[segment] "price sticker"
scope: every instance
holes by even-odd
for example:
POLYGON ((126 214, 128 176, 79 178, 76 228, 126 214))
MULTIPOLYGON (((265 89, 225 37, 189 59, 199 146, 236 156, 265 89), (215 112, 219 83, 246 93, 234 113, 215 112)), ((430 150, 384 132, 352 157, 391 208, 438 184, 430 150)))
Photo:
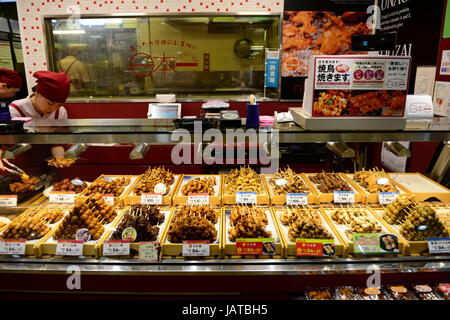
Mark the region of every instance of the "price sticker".
POLYGON ((355 203, 355 195, 354 191, 334 191, 334 203, 355 203))
POLYGON ((162 205, 162 194, 154 193, 143 193, 141 196, 141 205, 162 205))
POLYGON ((26 239, 3 239, 5 240, 0 240, 0 255, 25 255, 26 239))
POLYGON ((335 256, 334 240, 332 239, 296 239, 296 256, 335 256))
POLYGON ((139 245, 139 261, 144 262, 157 262, 160 260, 160 256, 159 252, 160 248, 160 244, 157 242, 140 242, 139 245))
POLYGON ((187 204, 192 206, 193 205, 209 205, 210 201, 209 200, 209 194, 207 193, 195 193, 197 194, 191 193, 193 194, 188 194, 188 197, 187 204))
POLYGON ((378 194, 380 204, 390 204, 397 198, 399 193, 397 192, 383 192, 378 194))
POLYGON ((196 257, 201 256, 209 256, 210 254, 210 248, 209 241, 184 241, 183 244, 182 251, 182 255, 185 256, 192 256, 196 257))
POLYGON ((243 239, 245 238, 236 239, 236 255, 274 255, 276 252, 275 239, 271 238, 251 238, 243 239))
POLYGON ((114 205, 114 195, 112 194, 103 194, 102 197, 104 199, 105 203, 112 205, 114 205))
POLYGON ((450 238, 431 238, 427 239, 429 251, 432 254, 450 253, 450 238))
POLYGON ((308 205, 308 195, 305 193, 287 193, 286 196, 286 204, 289 205, 308 205))
POLYGON ((83 241, 81 240, 58 240, 57 246, 56 247, 56 251, 55 255, 66 256, 81 256, 83 253, 83 241))
POLYGON ((110 240, 105 242, 103 245, 103 255, 106 256, 119 256, 130 255, 130 243, 129 241, 117 240, 110 240))
POLYGON ((75 192, 51 192, 49 196, 49 203, 57 203, 68 204, 72 204, 75 202, 75 198, 76 196, 75 192))
POLYGON ((17 207, 17 195, 1 195, 0 198, 0 207, 17 207))
POLYGON ((236 192, 236 203, 239 204, 257 204, 257 192, 236 192))

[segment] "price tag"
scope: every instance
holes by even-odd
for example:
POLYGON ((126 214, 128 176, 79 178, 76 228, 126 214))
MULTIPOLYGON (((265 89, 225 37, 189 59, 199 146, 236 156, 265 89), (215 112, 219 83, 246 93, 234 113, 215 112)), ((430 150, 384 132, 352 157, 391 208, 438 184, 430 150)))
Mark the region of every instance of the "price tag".
POLYGON ((335 254, 334 243, 334 239, 296 239, 296 256, 334 256, 335 254))
POLYGON ((383 192, 378 194, 380 204, 390 204, 397 198, 399 193, 397 192, 383 192))
POLYGON ((1 195, 0 198, 0 207, 17 207, 17 195, 1 195))
POLYGON ((75 192, 51 192, 49 196, 49 203, 56 203, 71 204, 75 202, 75 198, 76 196, 75 192))
POLYGON ((354 191, 334 191, 334 203, 355 203, 355 195, 354 191))
POLYGON ((308 195, 305 193, 287 193, 286 196, 286 204, 289 205, 308 205, 308 195))
POLYGON ((400 253, 399 245, 397 236, 393 234, 363 234, 353 233, 354 251, 355 254, 362 254, 366 255, 375 254, 396 254, 400 253))
POLYGON ((257 192, 236 192, 236 204, 257 204, 257 192))
POLYGON ((102 197, 104 199, 105 203, 112 205, 114 205, 114 195, 112 194, 103 194, 102 197))
POLYGON ((189 194, 188 197, 187 204, 192 206, 193 205, 209 205, 209 194, 207 193, 198 193, 196 194, 189 194))
POLYGON ((3 239, 5 240, 0 240, 0 255, 25 255, 26 239, 3 239))
POLYGON ((430 238, 426 240, 428 241, 429 252, 432 254, 449 253, 450 253, 450 238, 430 238))
POLYGON ((274 255, 276 252, 275 239, 271 238, 250 238, 246 239, 236 239, 236 255, 274 255))
POLYGON ((130 243, 129 241, 117 240, 110 240, 105 242, 103 245, 103 255, 106 256, 117 256, 130 255, 130 243))
POLYGON ((183 241, 182 254, 182 256, 195 256, 193 257, 202 256, 209 256, 210 254, 210 248, 209 241, 183 241))
POLYGON ((141 205, 162 205, 162 195, 157 193, 143 193, 141 196, 141 205))
POLYGON ((83 241, 81 240, 58 240, 56 251, 55 255, 68 256, 81 256, 83 253, 83 241))
POLYGON ((139 245, 139 261, 144 262, 157 262, 160 260, 159 249, 160 246, 158 242, 140 242, 139 245))

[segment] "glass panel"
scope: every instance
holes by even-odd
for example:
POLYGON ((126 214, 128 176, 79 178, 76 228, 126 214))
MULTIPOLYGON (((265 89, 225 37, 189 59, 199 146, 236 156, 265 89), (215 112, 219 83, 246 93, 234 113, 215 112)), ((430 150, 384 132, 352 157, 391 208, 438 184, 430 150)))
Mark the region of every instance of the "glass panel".
POLYGON ((10 31, 7 19, 2 17, 0 17, 0 31, 3 32, 7 32, 9 33, 10 31))
POLYGON ((12 70, 14 70, 14 67, 11 54, 10 43, 6 41, 0 41, 0 68, 4 68, 12 70))
POLYGON ((47 19, 46 24, 52 71, 66 71, 73 81, 71 97, 148 97, 158 93, 176 93, 178 97, 202 98, 206 97, 254 93, 262 95, 264 88, 264 56, 266 48, 278 48, 278 16, 197 16, 193 17, 85 18, 77 20, 47 19))
POLYGON ((12 32, 16 34, 20 34, 20 30, 18 21, 16 20, 10 20, 10 21, 12 32))
POLYGON ((24 63, 23 55, 22 46, 21 42, 14 41, 13 43, 13 47, 14 49, 17 62, 18 63, 24 63))

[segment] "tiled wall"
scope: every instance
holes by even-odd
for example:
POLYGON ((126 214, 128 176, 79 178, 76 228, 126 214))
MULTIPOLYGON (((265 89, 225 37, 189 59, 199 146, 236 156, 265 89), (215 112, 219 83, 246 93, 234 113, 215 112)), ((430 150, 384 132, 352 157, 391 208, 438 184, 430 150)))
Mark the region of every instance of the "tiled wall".
POLYGON ((283 0, 107 0, 18 0, 17 5, 27 82, 29 89, 35 85, 35 78, 31 77, 35 71, 48 69, 48 61, 46 53, 43 18, 47 16, 67 16, 79 14, 84 15, 139 14, 146 13, 155 14, 212 13, 255 12, 281 13, 283 9, 283 0))

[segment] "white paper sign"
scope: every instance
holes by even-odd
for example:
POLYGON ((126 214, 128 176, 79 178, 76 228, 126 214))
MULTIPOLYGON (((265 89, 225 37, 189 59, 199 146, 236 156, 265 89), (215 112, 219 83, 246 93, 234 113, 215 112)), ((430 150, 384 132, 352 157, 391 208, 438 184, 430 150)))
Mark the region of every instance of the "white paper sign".
POLYGON ((197 194, 189 194, 188 197, 187 204, 190 205, 209 205, 210 202, 209 195, 208 193, 199 194, 201 193, 197 194))
POLYGON ((236 203, 239 204, 257 204, 257 192, 236 192, 236 203))
POLYGON ((417 68, 416 75, 414 91, 414 94, 424 95, 428 95, 433 96, 434 81, 435 82, 436 66, 418 66, 417 68))
POLYGON ((143 193, 141 196, 141 205, 161 205, 162 203, 162 196, 161 194, 153 193, 143 193))
POLYGON ((118 241, 112 240, 108 241, 106 241, 103 245, 103 255, 106 256, 115 256, 130 255, 130 242, 128 241, 124 241, 116 240, 118 241))
POLYGON ((58 240, 55 255, 68 256, 81 256, 83 253, 83 241, 79 240, 58 240))
POLYGON ((432 254, 450 253, 450 238, 430 238, 426 241, 428 241, 429 252, 432 254))
POLYGON ((16 207, 17 205, 17 195, 1 195, 0 198, 0 207, 16 207))
POLYGON ((61 193, 55 192, 51 192, 49 196, 49 203, 54 203, 71 204, 75 202, 75 200, 76 194, 73 192, 59 192, 61 193))
POLYGON ((407 119, 418 120, 433 120, 433 103, 432 99, 430 95, 407 95, 406 104, 406 109, 407 119))
POLYGON ((159 261, 159 251, 158 253, 159 244, 156 242, 140 242, 139 245, 139 261, 146 262, 155 262, 159 261))
POLYGON ((440 75, 450 75, 450 50, 443 50, 442 53, 441 63, 440 70, 440 75))
POLYGON ((449 98, 450 90, 450 82, 448 82, 436 81, 435 84, 433 100, 434 114, 437 115, 443 116, 447 116, 448 105, 450 100, 449 98))
POLYGON ((397 198, 399 193, 397 192, 383 192, 378 194, 380 204, 390 204, 397 198))
POLYGON ((308 205, 308 195, 305 193, 287 193, 286 196, 286 204, 289 205, 308 205))
POLYGON ((24 255, 25 253, 26 240, 24 239, 3 239, 5 240, 0 240, 0 255, 24 255))
POLYGON ((355 196, 354 191, 334 191, 334 203, 354 203, 355 201, 355 196))
POLYGON ((110 194, 104 194, 106 195, 102 195, 103 200, 104 198, 105 203, 112 205, 114 205, 114 195, 110 194))
POLYGON ((194 241, 185 241, 184 243, 183 241, 182 254, 184 256, 209 256, 210 254, 210 246, 208 242, 194 241))

